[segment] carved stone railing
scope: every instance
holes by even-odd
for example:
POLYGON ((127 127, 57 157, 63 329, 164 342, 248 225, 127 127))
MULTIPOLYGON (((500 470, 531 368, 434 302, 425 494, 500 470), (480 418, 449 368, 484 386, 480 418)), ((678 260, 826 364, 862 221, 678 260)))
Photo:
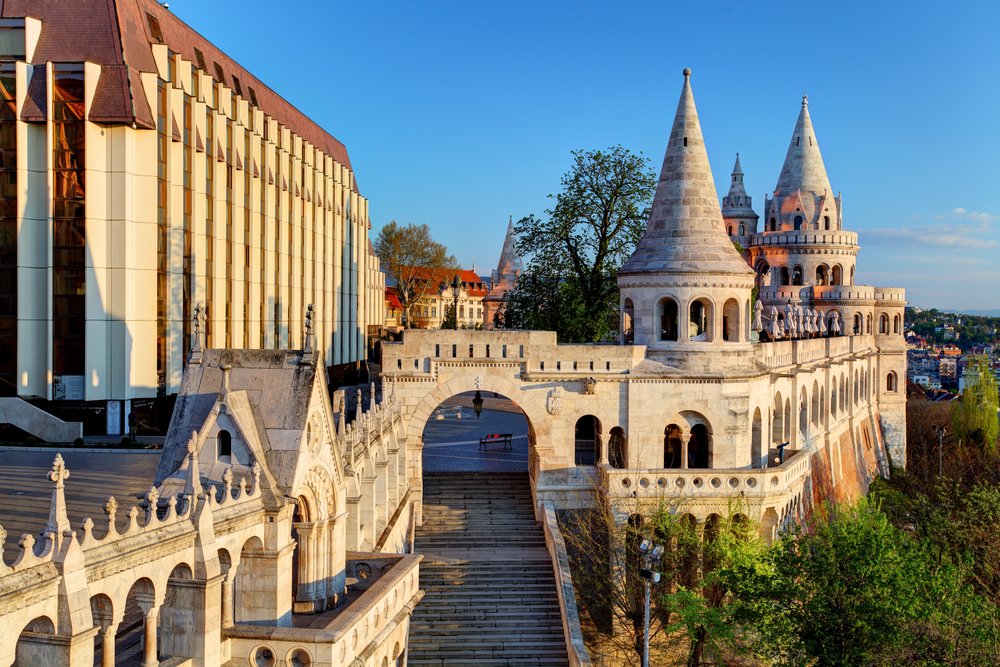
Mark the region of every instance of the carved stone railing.
POLYGON ((755 503, 773 497, 779 497, 800 491, 810 468, 809 458, 805 452, 785 450, 785 462, 777 466, 758 469, 745 468, 731 469, 615 469, 606 464, 600 466, 601 483, 604 494, 610 499, 634 498, 643 499, 654 499, 660 497, 683 498, 695 504, 700 500, 732 498, 736 496, 755 503))

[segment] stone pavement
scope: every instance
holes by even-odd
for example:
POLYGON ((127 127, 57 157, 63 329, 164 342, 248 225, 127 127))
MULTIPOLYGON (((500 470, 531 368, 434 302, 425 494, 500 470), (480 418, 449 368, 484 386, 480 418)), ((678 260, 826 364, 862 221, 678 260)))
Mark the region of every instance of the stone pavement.
POLYGON ((527 421, 523 414, 500 410, 483 410, 479 420, 471 408, 463 407, 461 420, 452 418, 428 421, 424 429, 423 472, 523 472, 528 470, 528 452, 527 421), (486 451, 480 450, 479 437, 498 433, 513 433, 512 449, 504 450, 499 445, 490 445, 486 451))
POLYGON ((136 494, 146 492, 152 484, 159 459, 159 452, 137 453, 121 450, 96 453, 75 452, 70 449, 43 448, 30 451, 0 451, 0 524, 8 533, 3 549, 4 562, 11 563, 19 551, 18 542, 23 533, 38 534, 47 521, 53 484, 46 478, 57 452, 61 453, 71 476, 65 482, 67 511, 73 530, 77 529, 85 518, 92 518, 97 526, 105 516, 103 507, 109 495, 114 495, 119 504, 118 525, 121 530, 127 522, 127 510, 137 503, 136 494))

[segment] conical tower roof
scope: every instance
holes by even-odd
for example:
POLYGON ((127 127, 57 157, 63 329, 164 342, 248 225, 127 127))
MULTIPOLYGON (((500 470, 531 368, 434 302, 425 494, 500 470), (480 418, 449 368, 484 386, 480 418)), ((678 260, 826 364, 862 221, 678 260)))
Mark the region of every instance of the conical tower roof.
POLYGON ((752 214, 756 217, 752 210, 750 197, 746 193, 743 183, 743 174, 739 159, 739 154, 737 153, 736 160, 732 175, 730 188, 727 196, 723 197, 722 204, 722 213, 724 216, 731 215, 743 215, 752 214))
POLYGON ((754 275, 726 235, 718 199, 690 85, 690 69, 685 69, 683 87, 665 155, 645 234, 634 252, 619 271, 618 275, 691 273, 704 274, 754 275))
MULTIPOLYGON (((833 194, 825 168, 809 113, 807 96, 803 95, 800 111, 795 128, 775 190, 774 199, 779 201, 793 196, 799 191, 802 202, 802 211, 805 222, 818 222, 821 218, 819 209, 824 197, 832 198, 833 194)), ((780 211, 786 216, 792 213, 782 201, 780 211)))
POLYGON ((517 254, 515 245, 514 228, 511 216, 509 223, 500 259, 498 263, 497 270, 499 274, 517 273, 523 270, 521 259, 517 254))

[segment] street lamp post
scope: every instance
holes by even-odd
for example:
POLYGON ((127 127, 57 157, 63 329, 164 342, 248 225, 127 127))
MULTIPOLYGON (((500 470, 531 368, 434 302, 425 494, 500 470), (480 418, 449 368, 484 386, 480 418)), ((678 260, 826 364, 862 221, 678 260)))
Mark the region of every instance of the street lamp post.
POLYGON ((481 414, 483 405, 483 399, 481 395, 480 391, 477 390, 476 394, 473 400, 473 405, 476 416, 479 418, 481 414))
POLYGON ((461 288, 461 286, 458 275, 456 274, 453 279, 451 286, 454 299, 454 307, 455 323, 454 328, 457 332, 458 326, 458 300, 461 288))
POLYGON ((661 545, 654 545, 650 539, 645 538, 640 541, 639 552, 643 559, 643 567, 639 573, 644 580, 644 621, 643 656, 642 667, 649 667, 649 628, 651 585, 660 581, 660 573, 652 570, 662 557, 665 548, 661 545))

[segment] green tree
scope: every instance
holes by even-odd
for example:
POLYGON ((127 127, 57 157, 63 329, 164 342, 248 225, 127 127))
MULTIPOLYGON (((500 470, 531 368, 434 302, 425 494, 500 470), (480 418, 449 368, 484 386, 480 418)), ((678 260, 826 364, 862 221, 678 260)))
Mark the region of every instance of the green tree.
POLYGON ((382 268, 397 287, 404 315, 404 326, 411 326, 408 315, 413 307, 429 293, 436 290, 440 282, 450 280, 455 270, 459 268, 455 257, 448 254, 446 247, 433 239, 429 228, 426 224, 418 226, 411 223, 405 226, 392 221, 380 230, 374 245, 375 254, 379 257, 382 268))
POLYGON ((1000 433, 1000 423, 998 423, 998 390, 995 376, 990 365, 989 358, 984 355, 976 355, 971 358, 965 370, 966 385, 960 402, 952 411, 952 424, 956 437, 965 444, 993 453, 997 452, 997 440, 1000 433))
POLYGON ((562 178, 562 193, 553 196, 556 205, 541 219, 531 215, 520 220, 515 227, 520 252, 529 258, 528 266, 520 276, 503 309, 503 326, 509 329, 555 330, 561 342, 597 342, 612 339, 618 328, 618 293, 616 274, 644 234, 656 181, 647 159, 617 145, 605 151, 573 151, 574 165, 562 178))
POLYGON ((440 328, 443 329, 454 329, 456 322, 456 312, 454 303, 453 303, 445 307, 444 312, 444 316, 440 328))

